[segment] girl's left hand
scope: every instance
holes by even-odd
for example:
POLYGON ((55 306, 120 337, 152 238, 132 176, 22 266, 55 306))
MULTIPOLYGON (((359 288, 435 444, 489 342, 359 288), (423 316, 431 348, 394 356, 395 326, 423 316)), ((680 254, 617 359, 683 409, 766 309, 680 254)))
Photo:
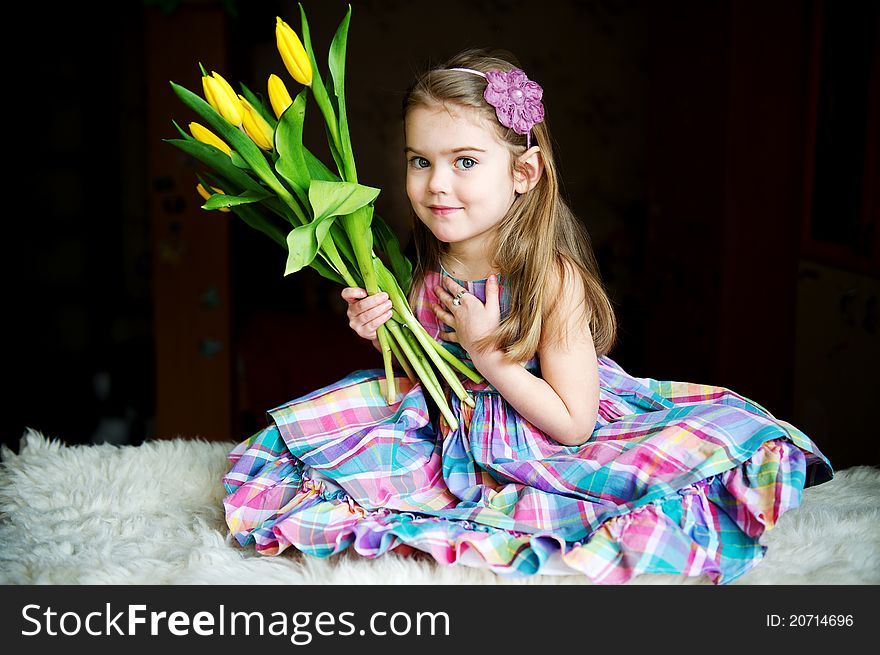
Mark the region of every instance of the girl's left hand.
POLYGON ((441 338, 460 344, 473 357, 472 349, 478 340, 494 332, 500 324, 501 313, 499 287, 497 276, 493 275, 486 280, 486 302, 484 303, 451 278, 445 276, 441 277, 442 285, 434 288, 440 302, 431 306, 440 320, 453 328, 452 332, 440 332, 441 338), (456 297, 460 297, 460 304, 456 305, 453 301, 456 297))

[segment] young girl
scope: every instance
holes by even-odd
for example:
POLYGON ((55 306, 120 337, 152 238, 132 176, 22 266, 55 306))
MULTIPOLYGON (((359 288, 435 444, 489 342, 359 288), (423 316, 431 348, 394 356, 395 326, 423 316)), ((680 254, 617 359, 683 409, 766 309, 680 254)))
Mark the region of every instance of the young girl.
MULTIPOLYGON (((486 566, 499 573, 579 573, 599 583, 622 583, 643 572, 707 576, 715 583, 729 583, 762 559, 758 537, 799 501, 803 487, 830 479, 831 465, 806 435, 750 400, 721 387, 632 377, 607 356, 615 340, 615 318, 585 231, 562 200, 539 85, 526 77, 512 57, 470 50, 422 76, 404 99, 406 188, 415 215, 413 234, 418 254, 409 302, 428 332, 482 375, 484 383, 463 382, 475 401, 474 408, 446 392, 459 426, 454 431, 427 401, 419 385, 400 375, 396 403, 388 405, 382 394, 383 369, 357 371, 338 382, 270 411, 272 424, 232 450, 225 505, 228 527, 242 545, 254 543, 261 554, 276 555, 291 546, 311 555, 328 556, 352 548, 363 556, 422 550, 441 563, 486 566)), ((378 346, 375 330, 391 316, 387 296, 349 287, 342 292, 353 331, 378 346)))

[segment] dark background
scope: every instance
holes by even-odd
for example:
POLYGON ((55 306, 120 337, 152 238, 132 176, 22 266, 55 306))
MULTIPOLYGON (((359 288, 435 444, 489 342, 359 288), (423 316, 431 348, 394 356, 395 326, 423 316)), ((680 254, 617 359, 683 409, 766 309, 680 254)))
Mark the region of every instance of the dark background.
MULTIPOLYGON (((635 376, 723 385, 748 397, 811 435, 837 468, 880 463, 872 413, 880 355, 877 331, 880 259, 877 225, 880 12, 876 2, 564 2, 353 1, 346 97, 361 182, 383 189, 376 209, 408 244, 409 211, 403 181, 401 98, 416 73, 470 45, 509 48, 542 86, 566 198, 588 227, 620 324, 619 343, 610 356, 635 376)), ((196 168, 162 139, 176 137, 172 119, 184 126, 196 118, 170 93, 169 78, 201 94, 198 62, 263 94, 269 73, 280 74, 294 95, 300 88, 286 73, 274 47, 275 15, 299 30, 298 6, 292 1, 117 2, 107 8, 83 4, 32 2, 7 29, 26 29, 25 45, 6 55, 6 252, 12 255, 4 286, 12 300, 12 336, 6 339, 11 391, 3 417, 3 441, 14 449, 27 427, 69 443, 131 443, 178 436, 239 440, 265 424, 265 410, 338 379, 353 369, 380 366, 376 353, 349 330, 338 288, 308 270, 283 278, 284 251, 228 214, 205 213, 194 189, 196 168)), ((324 53, 348 3, 305 1, 316 51, 324 53)), ((321 156, 324 136, 314 103, 307 110, 306 143, 321 156)))

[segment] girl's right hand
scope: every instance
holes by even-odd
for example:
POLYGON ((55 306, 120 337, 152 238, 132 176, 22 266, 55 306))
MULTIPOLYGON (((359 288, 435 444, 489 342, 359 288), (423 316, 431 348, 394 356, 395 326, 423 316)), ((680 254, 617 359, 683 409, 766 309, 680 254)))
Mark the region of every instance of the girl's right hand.
POLYGON ((359 336, 370 341, 378 347, 377 331, 379 327, 389 320, 392 315, 392 304, 386 291, 370 295, 363 288, 346 287, 341 293, 344 300, 348 303, 347 314, 349 321, 349 325, 359 336))

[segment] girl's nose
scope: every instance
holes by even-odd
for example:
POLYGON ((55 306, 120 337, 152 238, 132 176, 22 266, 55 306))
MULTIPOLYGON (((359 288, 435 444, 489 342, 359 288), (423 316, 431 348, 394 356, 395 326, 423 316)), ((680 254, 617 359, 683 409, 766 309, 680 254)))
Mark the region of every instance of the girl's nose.
POLYGON ((449 188, 448 178, 444 171, 439 166, 435 166, 431 171, 431 174, 428 181, 428 190, 432 193, 441 193, 448 192, 449 188))

